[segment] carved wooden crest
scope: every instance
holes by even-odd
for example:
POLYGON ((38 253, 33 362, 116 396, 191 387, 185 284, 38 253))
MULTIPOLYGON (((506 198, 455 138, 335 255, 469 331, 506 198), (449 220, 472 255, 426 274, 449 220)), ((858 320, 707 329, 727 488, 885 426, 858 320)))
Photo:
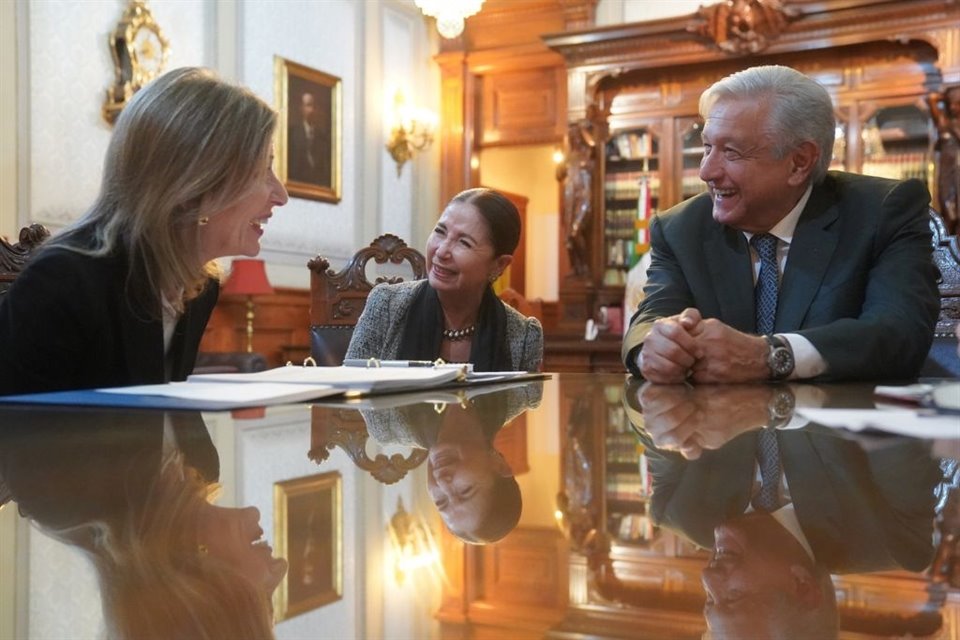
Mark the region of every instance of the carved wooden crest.
POLYGON ((767 48, 771 42, 777 39, 790 23, 801 15, 800 9, 786 6, 781 0, 725 0, 724 2, 704 7, 700 7, 697 14, 702 21, 688 26, 688 31, 711 38, 722 51, 735 54, 756 53, 767 48))
POLYGON ((50 235, 49 231, 41 224, 33 224, 20 230, 18 243, 10 245, 0 237, 0 293, 5 292, 14 279, 25 266, 33 251, 39 247, 50 235))

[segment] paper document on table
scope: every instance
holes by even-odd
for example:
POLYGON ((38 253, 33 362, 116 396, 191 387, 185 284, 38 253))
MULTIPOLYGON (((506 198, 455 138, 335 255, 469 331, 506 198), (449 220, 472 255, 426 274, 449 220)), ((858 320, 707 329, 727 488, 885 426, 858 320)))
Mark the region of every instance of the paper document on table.
POLYGON ((960 415, 937 414, 927 410, 893 409, 889 410, 867 409, 797 409, 797 413, 811 421, 828 427, 843 428, 854 431, 874 430, 920 438, 953 438, 960 439, 960 415))
POLYGON ((924 383, 918 383, 909 385, 895 386, 877 385, 874 390, 874 395, 879 397, 901 402, 915 404, 920 404, 923 400, 927 398, 935 385, 924 383))
POLYGON ((444 366, 438 367, 390 367, 368 368, 347 366, 333 367, 286 366, 253 373, 234 373, 190 375, 188 383, 205 382, 242 383, 246 384, 267 382, 293 384, 316 384, 329 385, 350 394, 383 393, 424 389, 466 380, 466 366, 444 366))

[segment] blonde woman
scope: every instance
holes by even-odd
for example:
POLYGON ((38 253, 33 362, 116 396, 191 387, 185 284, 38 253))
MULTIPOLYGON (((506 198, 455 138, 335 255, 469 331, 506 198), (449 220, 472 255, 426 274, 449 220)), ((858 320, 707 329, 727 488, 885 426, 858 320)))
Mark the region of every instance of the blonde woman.
POLYGON ((183 68, 168 72, 137 93, 120 115, 107 151, 99 197, 85 215, 49 242, 29 264, 0 302, 0 395, 33 392, 153 383, 183 379, 192 370, 200 339, 218 295, 214 258, 258 253, 263 224, 271 217, 273 208, 287 203, 287 192, 272 171, 272 139, 276 123, 274 110, 250 91, 219 80, 210 70, 183 68))

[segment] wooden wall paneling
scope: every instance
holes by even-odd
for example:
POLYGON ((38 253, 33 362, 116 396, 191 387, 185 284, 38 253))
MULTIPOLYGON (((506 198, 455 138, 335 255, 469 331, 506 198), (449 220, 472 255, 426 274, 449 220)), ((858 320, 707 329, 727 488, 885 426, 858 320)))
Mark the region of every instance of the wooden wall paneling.
POLYGON ((443 206, 458 193, 470 185, 470 158, 472 151, 472 126, 468 126, 466 107, 474 84, 468 79, 465 58, 462 53, 453 52, 448 54, 442 54, 436 58, 441 70, 441 100, 440 135, 441 155, 440 200, 443 206))
POLYGON ((489 75, 483 82, 480 139, 481 146, 505 144, 533 144, 560 141, 564 133, 565 111, 564 71, 559 66, 525 71, 489 75))

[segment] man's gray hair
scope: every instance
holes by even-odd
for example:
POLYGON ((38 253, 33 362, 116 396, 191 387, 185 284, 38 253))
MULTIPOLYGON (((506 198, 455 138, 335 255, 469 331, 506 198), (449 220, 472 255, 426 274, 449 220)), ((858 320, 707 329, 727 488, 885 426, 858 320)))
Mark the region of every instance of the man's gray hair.
POLYGON ((823 180, 831 162, 836 131, 836 121, 830 95, 823 86, 807 76, 789 67, 773 65, 748 68, 730 75, 716 82, 701 95, 699 109, 701 117, 706 118, 710 110, 716 103, 727 100, 748 98, 767 101, 770 105, 769 120, 765 125, 774 143, 773 154, 780 159, 804 142, 813 142, 819 149, 820 155, 811 177, 814 184, 823 180))

